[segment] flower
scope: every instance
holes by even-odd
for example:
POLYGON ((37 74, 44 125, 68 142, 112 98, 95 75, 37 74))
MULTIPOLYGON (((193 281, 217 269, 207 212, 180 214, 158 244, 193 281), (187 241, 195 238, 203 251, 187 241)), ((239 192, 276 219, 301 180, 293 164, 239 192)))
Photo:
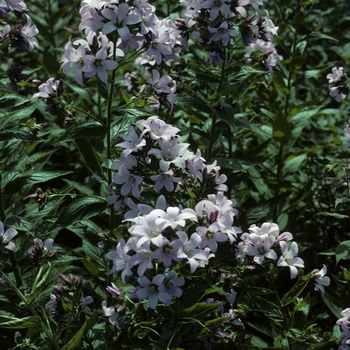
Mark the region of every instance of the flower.
POLYGON ((315 276, 315 284, 314 282, 315 288, 313 288, 317 291, 318 290, 320 290, 322 295, 326 294, 325 293, 324 285, 325 286, 329 286, 330 284, 330 278, 326 276, 325 276, 327 272, 327 268, 326 265, 323 264, 323 268, 320 270, 316 269, 312 272, 315 276))
POLYGON ((297 257, 294 257, 297 255, 298 251, 298 247, 296 242, 292 242, 290 249, 288 251, 288 244, 284 241, 280 241, 279 243, 282 251, 282 255, 279 259, 277 263, 277 266, 283 267, 284 266, 289 266, 291 279, 293 279, 297 276, 298 272, 297 267, 304 267, 304 262, 301 258, 297 257))
POLYGON ((349 87, 346 83, 347 78, 347 74, 343 72, 343 67, 339 67, 339 70, 336 66, 332 68, 332 73, 331 73, 327 75, 327 79, 329 80, 329 84, 330 96, 336 99, 337 102, 340 102, 341 100, 346 98, 346 93, 348 93, 349 87))
POLYGON ((32 26, 31 18, 28 15, 24 14, 25 18, 26 16, 27 21, 26 25, 21 28, 21 36, 24 40, 28 42, 29 46, 26 50, 30 52, 33 51, 34 47, 38 47, 39 46, 38 41, 34 36, 38 34, 39 32, 36 26, 34 25, 32 26))
POLYGON ((14 228, 6 229, 8 230, 4 231, 4 226, 2 222, 0 220, 0 242, 4 247, 5 248, 9 250, 14 251, 15 248, 15 244, 11 241, 18 233, 19 232, 15 229, 14 228))
POLYGON ((340 326, 344 330, 342 331, 347 331, 349 330, 350 320, 350 308, 348 308, 342 311, 342 313, 343 317, 337 320, 336 324, 340 326))
POLYGON ((29 257, 35 261, 35 263, 38 263, 43 259, 52 257, 56 252, 56 250, 51 248, 54 242, 54 240, 50 238, 45 241, 45 243, 40 239, 35 237, 34 242, 34 246, 28 249, 28 251, 29 257))

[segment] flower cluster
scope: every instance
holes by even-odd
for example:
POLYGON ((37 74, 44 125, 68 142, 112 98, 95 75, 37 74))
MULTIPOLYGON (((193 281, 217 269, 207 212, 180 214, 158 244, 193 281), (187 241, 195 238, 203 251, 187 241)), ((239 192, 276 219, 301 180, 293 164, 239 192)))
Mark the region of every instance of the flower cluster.
POLYGON ((107 1, 94 1, 86 0, 81 3, 80 13, 82 18, 78 29, 84 30, 87 40, 76 40, 73 44, 69 41, 65 48, 66 52, 61 58, 63 73, 75 72, 75 79, 81 85, 89 78, 97 74, 103 82, 107 82, 107 70, 115 70, 118 65, 115 60, 115 56, 123 57, 131 50, 142 50, 142 55, 138 57, 138 63, 144 65, 152 65, 159 64, 164 61, 178 60, 181 47, 179 39, 179 32, 171 19, 160 20, 155 13, 155 7, 144 1, 123 2, 107 1), (115 45, 108 41, 107 37, 112 38, 115 45), (113 60, 108 58, 113 56, 113 60))
POLYGON ((349 350, 350 348, 350 308, 348 308, 342 311, 342 313, 343 317, 337 320, 336 324, 340 326, 342 330, 341 337, 341 344, 338 349, 341 350, 349 350))
POLYGON ((15 249, 15 244, 11 241, 18 233, 18 231, 16 229, 12 228, 10 228, 5 231, 4 230, 4 226, 2 222, 0 220, 0 242, 1 246, 11 251, 14 251, 15 249))
POLYGON ((224 61, 225 48, 229 47, 232 38, 236 41, 241 37, 247 46, 249 45, 248 51, 246 57, 256 59, 268 73, 278 69, 276 65, 279 57, 273 44, 273 36, 277 34, 278 27, 274 25, 267 11, 264 21, 257 13, 248 15, 246 7, 251 4, 257 12, 263 4, 263 0, 241 0, 237 1, 225 0, 216 1, 208 0, 191 1, 190 0, 181 1, 186 8, 181 15, 182 18, 176 21, 182 36, 182 44, 187 50, 189 49, 188 42, 189 38, 195 39, 204 46, 209 55, 209 63, 217 66, 224 61))
POLYGON ((225 175, 219 173, 220 168, 215 163, 206 166, 199 150, 194 154, 187 149, 189 144, 181 142, 177 134, 179 130, 156 117, 149 117, 148 119, 138 121, 135 126, 130 126, 127 134, 119 135, 124 141, 116 144, 115 146, 123 149, 118 160, 112 164, 112 168, 115 172, 112 183, 109 187, 110 195, 107 199, 108 204, 113 204, 116 211, 125 206, 136 211, 135 216, 140 211, 133 201, 140 200, 143 190, 153 189, 162 193, 173 193, 184 198, 188 198, 190 192, 201 194, 202 198, 216 190, 227 191, 227 186, 223 183, 227 180, 225 175))
POLYGON ((302 259, 296 256, 298 252, 298 247, 296 242, 292 242, 289 247, 287 242, 293 240, 293 235, 289 232, 280 233, 280 230, 278 225, 274 223, 264 223, 260 228, 255 225, 251 225, 249 228, 249 233, 243 233, 240 238, 243 241, 238 243, 237 258, 243 262, 250 256, 253 257, 253 261, 258 264, 262 264, 266 258, 272 260, 277 260, 277 252, 272 248, 280 248, 282 253, 277 262, 277 266, 282 267, 290 267, 290 276, 293 280, 298 274, 298 267, 302 268, 304 267, 304 263, 302 259))
POLYGON ((57 320, 65 315, 69 311, 73 311, 78 313, 82 311, 89 312, 90 310, 87 305, 93 303, 94 299, 90 296, 84 297, 82 290, 83 277, 81 276, 77 278, 71 274, 67 276, 61 274, 59 277, 63 286, 54 286, 50 295, 51 301, 46 304, 47 307, 51 309, 51 312, 54 318, 57 320))
POLYGON ((127 241, 120 239, 115 251, 108 252, 107 257, 113 261, 112 273, 121 273, 122 282, 126 283, 126 278, 137 274, 137 286, 133 294, 140 299, 148 298, 150 307, 155 308, 159 300, 169 305, 173 296, 179 297, 182 293, 180 288, 184 283, 184 279, 171 270, 176 264, 189 265, 192 274, 197 268, 206 266, 217 250, 219 242, 234 243, 241 230, 232 225, 237 212, 234 208, 235 202, 228 199, 223 193, 227 188, 225 184, 226 177, 219 174, 219 168, 215 163, 207 166, 198 149, 196 155, 187 150, 189 144, 181 143, 177 135, 179 130, 155 117, 151 117, 146 120, 142 120, 129 127, 128 134, 120 135, 124 141, 115 145, 123 149, 118 160, 111 165, 116 172, 110 187, 111 195, 106 199, 118 211, 123 205, 132 209, 125 214, 126 221, 133 223, 129 229, 130 237, 127 241), (172 206, 167 205, 165 196, 159 195, 154 208, 141 202, 134 203, 142 200, 142 192, 146 191, 148 195, 151 189, 156 192, 172 193, 173 200, 178 198, 178 202, 185 203, 187 193, 197 193, 197 198, 203 198, 194 207, 184 208, 180 205, 172 206), (157 262, 157 273, 153 273, 157 262))
POLYGON ((34 242, 34 246, 28 249, 28 253, 29 257, 34 263, 35 264, 39 264, 46 260, 50 258, 55 254, 56 254, 56 250, 51 248, 54 242, 54 240, 50 238, 45 241, 45 243, 40 239, 35 237, 34 242))
POLYGON ((336 99, 337 102, 341 102, 341 100, 346 98, 346 94, 348 93, 349 89, 349 84, 345 82, 347 82, 347 74, 344 72, 343 67, 339 67, 339 70, 336 66, 332 68, 332 73, 329 73, 327 76, 329 86, 330 96, 336 99))
POLYGON ((0 18, 3 17, 3 18, 7 17, 9 13, 14 13, 26 23, 18 23, 12 27, 10 24, 6 24, 0 31, 0 47, 3 49, 8 50, 12 44, 12 46, 17 46, 21 50, 27 52, 33 51, 35 47, 38 47, 38 42, 35 37, 39 32, 36 26, 32 24, 31 17, 27 13, 29 12, 26 5, 23 1, 15 0, 0 0, 0 18))

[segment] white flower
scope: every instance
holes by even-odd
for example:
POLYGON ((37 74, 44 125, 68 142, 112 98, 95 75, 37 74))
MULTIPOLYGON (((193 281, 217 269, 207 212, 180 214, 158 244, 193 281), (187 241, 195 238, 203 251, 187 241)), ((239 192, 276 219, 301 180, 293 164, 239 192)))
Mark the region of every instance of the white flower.
POLYGON ((3 244, 5 248, 9 250, 14 251, 15 247, 15 244, 10 240, 13 239, 18 233, 18 231, 13 228, 7 229, 8 230, 4 231, 4 226, 2 222, 0 220, 0 243, 2 246, 3 244))
POLYGON ((28 51, 30 52, 33 51, 33 50, 35 46, 38 47, 38 40, 33 37, 39 33, 39 32, 36 26, 34 25, 32 26, 31 18, 28 15, 24 14, 27 20, 27 21, 26 25, 22 27, 21 31, 21 35, 23 39, 27 41, 29 45, 28 51))
POLYGON ((323 264, 323 268, 320 270, 316 269, 312 272, 315 276, 315 291, 320 290, 323 296, 325 293, 324 285, 325 286, 329 286, 330 284, 330 278, 326 276, 325 276, 327 272, 327 268, 326 265, 323 264))
POLYGON ((297 266, 298 267, 304 267, 304 262, 301 258, 295 257, 297 255, 298 251, 298 247, 296 242, 292 242, 292 244, 289 250, 288 249, 288 244, 284 241, 279 242, 282 252, 282 256, 278 259, 277 266, 283 267, 287 265, 290 269, 290 273, 291 279, 294 279, 298 274, 297 266))

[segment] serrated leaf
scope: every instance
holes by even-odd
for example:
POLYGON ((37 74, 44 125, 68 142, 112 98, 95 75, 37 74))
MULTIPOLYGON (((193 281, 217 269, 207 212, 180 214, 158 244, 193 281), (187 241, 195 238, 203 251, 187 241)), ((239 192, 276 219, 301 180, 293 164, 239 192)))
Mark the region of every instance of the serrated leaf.
POLYGON ((346 240, 348 241, 344 241, 338 245, 335 251, 336 257, 336 264, 338 264, 340 260, 350 260, 350 240, 346 240))
POLYGON ((126 108, 122 106, 114 109, 112 109, 112 113, 117 116, 121 116, 127 118, 131 118, 136 119, 142 117, 147 117, 154 116, 154 113, 151 113, 146 111, 142 109, 132 108, 126 108))
POLYGON ((227 294, 228 293, 224 291, 222 287, 215 287, 207 289, 206 289, 204 294, 207 295, 209 294, 218 293, 218 294, 226 296, 227 294))
POLYGON ((258 127, 251 123, 246 120, 242 119, 235 119, 234 124, 239 128, 250 130, 262 135, 269 136, 270 138, 270 135, 266 132, 258 127))
POLYGON ((292 134, 292 130, 290 125, 286 117, 283 113, 278 113, 278 114, 273 125, 273 135, 275 140, 281 142, 286 142, 290 139, 292 134))
POLYGON ((176 104, 181 104, 187 107, 193 108, 208 114, 210 114, 212 113, 212 109, 208 106, 206 102, 201 99, 197 97, 191 96, 177 96, 176 104))
POLYGON ((45 272, 44 276, 42 276, 39 282, 31 292, 29 296, 27 298, 27 302, 30 304, 36 297, 44 288, 50 275, 52 267, 51 265, 47 265, 49 266, 46 272, 45 272))
POLYGON ((82 220, 101 214, 106 209, 107 205, 105 198, 93 197, 86 197, 78 200, 78 201, 67 206, 63 213, 60 215, 55 224, 54 227, 60 226, 61 227, 66 227, 82 220))
POLYGON ((13 139, 15 139, 23 141, 33 141, 37 140, 37 137, 30 133, 25 131, 19 130, 7 130, 4 132, 0 132, 0 141, 7 141, 13 139))
POLYGON ((54 144, 67 140, 74 140, 82 138, 87 138, 104 137, 108 129, 100 123, 96 121, 88 121, 90 122, 85 122, 73 125, 66 130, 60 137, 56 139, 53 143, 54 144))
POLYGON ((74 336, 62 349, 63 350, 70 350, 77 349, 84 335, 94 326, 96 321, 97 321, 99 315, 99 311, 95 311, 91 317, 90 319, 86 320, 84 324, 82 326, 74 336))
POLYGON ((282 170, 282 174, 285 175, 290 173, 294 173, 301 169, 302 162, 303 163, 306 159, 308 154, 304 153, 299 155, 294 156, 294 155, 291 156, 286 160, 282 170))
POLYGON ((25 185, 31 185, 43 183, 56 178, 73 173, 72 171, 42 171, 34 174, 24 175, 18 175, 10 181, 8 182, 4 188, 5 191, 8 192, 12 190, 18 191, 18 188, 20 188, 25 185))
POLYGON ((101 167, 101 162, 97 154, 91 144, 90 140, 89 140, 85 138, 80 138, 82 139, 76 139, 75 142, 81 155, 83 156, 85 163, 86 167, 90 170, 91 173, 97 175, 102 181, 106 181, 106 179, 103 171, 101 167))
POLYGON ((208 304, 200 304, 198 303, 188 308, 181 311, 179 317, 180 318, 189 318, 200 319, 202 318, 211 312, 217 309, 221 304, 222 303, 208 304))
POLYGON ((109 95, 108 88, 107 89, 107 84, 103 82, 98 78, 97 80, 96 78, 96 83, 98 92, 101 97, 107 100, 109 95))
POLYGON ((314 215, 316 216, 329 216, 334 217, 338 219, 345 219, 350 217, 347 215, 337 213, 327 212, 319 212, 314 215))
POLYGON ((0 318, 0 328, 15 329, 23 329, 32 327, 36 327, 40 324, 41 320, 39 316, 32 316, 20 318, 11 317, 3 315, 1 315, 0 318), (7 321, 2 321, 5 319, 7 321))
POLYGON ((301 294, 308 284, 311 278, 310 276, 310 278, 306 278, 300 282, 299 282, 292 287, 282 298, 281 300, 282 306, 285 306, 291 303, 296 300, 297 297, 301 294))

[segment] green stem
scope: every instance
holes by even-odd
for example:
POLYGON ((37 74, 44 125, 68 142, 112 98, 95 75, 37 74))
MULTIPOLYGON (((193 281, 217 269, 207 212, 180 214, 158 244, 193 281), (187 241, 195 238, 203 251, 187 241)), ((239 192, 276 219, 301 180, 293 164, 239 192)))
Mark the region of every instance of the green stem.
POLYGON ((60 348, 57 343, 53 336, 51 329, 47 328, 41 319, 41 318, 30 303, 28 303, 26 298, 20 291, 4 273, 2 275, 3 279, 7 282, 20 298, 22 301, 31 312, 34 316, 36 316, 40 318, 40 324, 43 330, 46 334, 48 337, 48 339, 51 344, 56 350, 60 350, 60 348))
MULTIPOLYGON (((214 143, 215 130, 217 118, 217 112, 213 110, 212 117, 212 123, 211 127, 209 143, 208 147, 206 151, 206 161, 210 161, 211 156, 212 152, 212 147, 214 143)), ((224 49, 224 54, 223 52, 224 59, 221 68, 221 74, 219 83, 217 91, 217 94, 220 98, 221 94, 220 94, 225 74, 226 58, 226 49, 224 49)))
POLYGON ((104 126, 107 126, 100 120, 98 120, 100 119, 96 117, 87 112, 80 108, 75 106, 73 106, 73 108, 83 113, 88 116, 92 119, 99 122, 100 123, 104 126))
MULTIPOLYGON (((284 331, 287 331, 289 328, 289 324, 287 316, 283 307, 277 290, 274 281, 274 279, 271 273, 269 275, 270 282, 273 287, 273 289, 275 293, 277 305, 278 305, 281 311, 283 317, 283 321, 284 331)), ((287 335, 288 346, 289 344, 289 350, 291 350, 293 349, 293 345, 291 340, 287 335)))
POLYGON ((4 206, 3 191, 1 187, 2 182, 1 173, 0 174, 0 221, 4 222, 6 217, 4 206))
POLYGON ((22 279, 17 263, 15 255, 13 251, 9 250, 8 253, 12 267, 16 282, 17 287, 20 288, 23 284, 22 279))
MULTIPOLYGON (((111 142, 112 108, 113 97, 114 93, 114 89, 116 73, 116 69, 112 70, 112 75, 110 85, 110 89, 108 98, 107 117, 107 121, 106 125, 107 129, 107 162, 111 161, 111 146, 112 148, 111 142)), ((114 214, 115 214, 113 206, 110 207, 109 226, 109 231, 112 236, 114 228, 114 214)), ((112 169, 108 165, 107 175, 108 185, 112 183, 112 169)), ((116 61, 116 38, 114 41, 113 60, 116 61)))

